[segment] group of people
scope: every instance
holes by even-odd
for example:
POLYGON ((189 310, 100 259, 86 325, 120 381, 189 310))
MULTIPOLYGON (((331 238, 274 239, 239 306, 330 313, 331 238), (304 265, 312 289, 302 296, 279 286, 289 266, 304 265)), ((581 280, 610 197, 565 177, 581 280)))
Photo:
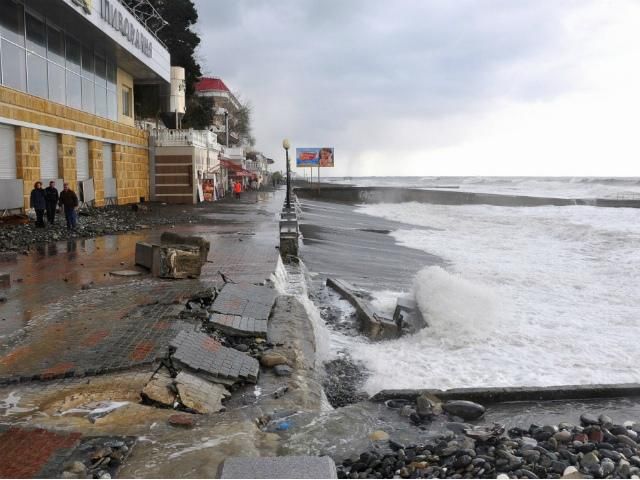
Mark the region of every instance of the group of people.
POLYGON ((67 230, 75 229, 77 225, 77 209, 79 206, 79 199, 75 192, 69 188, 69 184, 64 182, 62 192, 57 191, 55 181, 50 181, 48 187, 43 190, 41 181, 35 183, 30 196, 30 207, 34 209, 36 214, 36 227, 45 228, 44 217, 46 211, 47 221, 49 225, 55 225, 55 217, 58 207, 62 207, 66 218, 67 230))

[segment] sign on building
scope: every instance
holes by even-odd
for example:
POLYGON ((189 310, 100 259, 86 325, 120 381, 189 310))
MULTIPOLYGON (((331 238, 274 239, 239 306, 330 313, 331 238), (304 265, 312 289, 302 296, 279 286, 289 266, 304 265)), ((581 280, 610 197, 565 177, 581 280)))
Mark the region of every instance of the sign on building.
POLYGON ((334 167, 334 147, 315 147, 311 148, 296 148, 296 167, 334 167))

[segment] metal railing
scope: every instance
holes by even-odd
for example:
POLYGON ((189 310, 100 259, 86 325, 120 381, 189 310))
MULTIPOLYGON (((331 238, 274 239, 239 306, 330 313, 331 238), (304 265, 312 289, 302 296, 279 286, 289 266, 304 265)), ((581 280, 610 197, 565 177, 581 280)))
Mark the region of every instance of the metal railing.
POLYGON ((210 131, 206 130, 180 129, 152 129, 150 135, 156 146, 196 146, 204 148, 208 148, 218 146, 217 135, 210 131))
POLYGON ((631 200, 636 201, 640 201, 640 193, 632 192, 628 192, 624 193, 618 193, 614 198, 619 201, 626 201, 631 200))

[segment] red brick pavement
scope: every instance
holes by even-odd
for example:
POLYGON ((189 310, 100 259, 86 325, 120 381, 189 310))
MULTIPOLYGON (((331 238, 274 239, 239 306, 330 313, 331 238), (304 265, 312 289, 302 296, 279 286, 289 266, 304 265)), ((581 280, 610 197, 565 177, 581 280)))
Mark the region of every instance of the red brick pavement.
POLYGON ((68 433, 56 433, 41 429, 27 430, 11 426, 7 431, 0 433, 0 478, 35 478, 55 454, 75 447, 79 442, 81 434, 76 432, 68 433))

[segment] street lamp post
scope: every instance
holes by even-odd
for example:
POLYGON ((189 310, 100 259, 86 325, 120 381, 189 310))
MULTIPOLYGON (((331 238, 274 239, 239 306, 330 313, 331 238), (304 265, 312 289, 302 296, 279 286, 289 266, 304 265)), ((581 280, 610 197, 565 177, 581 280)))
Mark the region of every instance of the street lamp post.
POLYGON ((290 202, 290 171, 289 158, 288 151, 290 147, 290 143, 288 139, 283 139, 282 145, 285 150, 286 154, 286 184, 287 191, 286 192, 286 206, 288 210, 291 208, 290 202))

